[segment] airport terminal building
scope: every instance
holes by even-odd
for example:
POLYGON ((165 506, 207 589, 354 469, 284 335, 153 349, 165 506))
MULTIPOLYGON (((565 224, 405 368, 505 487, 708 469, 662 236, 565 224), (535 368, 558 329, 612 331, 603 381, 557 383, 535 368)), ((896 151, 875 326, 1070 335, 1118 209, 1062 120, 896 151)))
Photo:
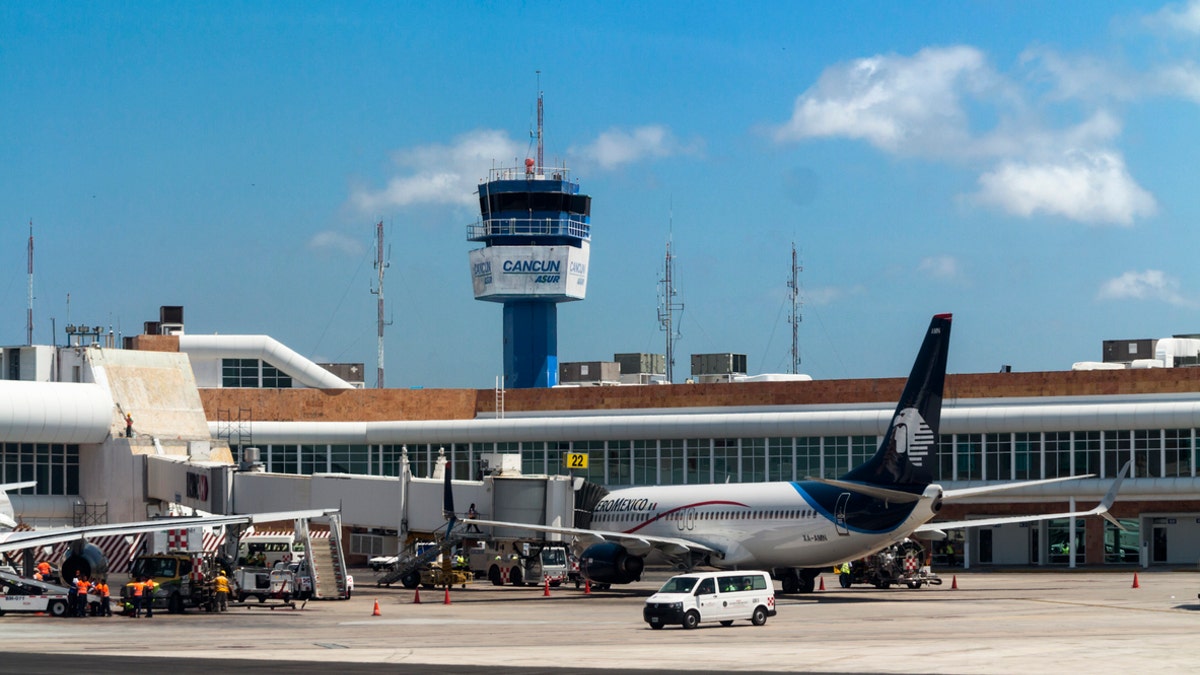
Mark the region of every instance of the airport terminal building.
MULTIPOLYGON (((611 489, 625 486, 770 481, 839 476, 874 453, 903 385, 903 379, 704 383, 661 386, 608 386, 513 390, 361 389, 263 336, 143 335, 127 340, 123 349, 103 344, 6 348, 0 355, 0 482, 37 479, 39 486, 21 496, 27 518, 40 523, 70 523, 81 507, 103 505, 109 520, 145 518, 144 491, 128 488, 138 477, 137 454, 173 456, 185 463, 227 463, 256 457, 268 474, 397 476, 405 458, 414 477, 429 477, 439 453, 448 457, 456 478, 469 479, 484 473, 484 455, 517 453, 526 474, 566 474, 565 453, 588 453, 588 467, 573 473, 611 489), (126 412, 139 434, 123 436, 126 412)), ((1096 477, 947 505, 941 519, 1081 510, 1098 503, 1124 462, 1134 466, 1112 511, 1126 530, 1096 518, 989 527, 956 534, 970 566, 1195 565, 1200 557, 1200 483, 1196 471, 1197 431, 1200 427, 1200 368, 1171 368, 948 375, 946 383, 937 478, 949 489, 990 482, 1092 474, 1096 477)), ((359 533, 379 532, 378 523, 361 523, 359 533)), ((190 493, 175 500, 188 505, 190 493)))

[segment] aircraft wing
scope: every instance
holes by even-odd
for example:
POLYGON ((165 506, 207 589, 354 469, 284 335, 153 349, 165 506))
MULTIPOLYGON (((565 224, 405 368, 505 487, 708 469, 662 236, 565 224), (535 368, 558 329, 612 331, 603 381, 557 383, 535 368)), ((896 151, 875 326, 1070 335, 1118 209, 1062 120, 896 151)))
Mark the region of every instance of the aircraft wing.
POLYGON ((688 552, 697 551, 720 554, 725 552, 699 542, 681 538, 652 536, 620 532, 575 528, 475 519, 463 519, 462 523, 494 527, 500 527, 591 538, 619 543, 631 553, 637 555, 644 555, 656 548, 668 555, 675 556, 688 552))
POLYGON ((157 520, 123 523, 116 523, 82 527, 51 530, 34 530, 0 533, 0 553, 67 542, 91 536, 135 534, 145 532, 170 530, 198 526, 217 526, 235 524, 246 524, 321 517, 336 513, 338 509, 313 509, 305 510, 234 515, 219 515, 163 518, 157 520))
POLYGON ((993 492, 1004 491, 1028 487, 1095 477, 1095 473, 1083 475, 1028 481, 1015 482, 956 489, 944 490, 943 495, 943 501, 949 501, 993 492))
MULTIPOLYGON (((1131 468, 1132 460, 1126 463, 1101 502, 1092 509, 1084 511, 989 518, 957 521, 929 522, 917 528, 916 532, 934 532, 971 527, 986 527, 1008 523, 1031 522, 1054 519, 1084 517, 1098 514, 1122 530, 1126 529, 1115 519, 1108 512, 1114 502, 1121 484, 1131 468)), ((1074 479, 1078 476, 1065 479, 1052 479, 1045 481, 1035 481, 1017 484, 1018 486, 1074 479)))

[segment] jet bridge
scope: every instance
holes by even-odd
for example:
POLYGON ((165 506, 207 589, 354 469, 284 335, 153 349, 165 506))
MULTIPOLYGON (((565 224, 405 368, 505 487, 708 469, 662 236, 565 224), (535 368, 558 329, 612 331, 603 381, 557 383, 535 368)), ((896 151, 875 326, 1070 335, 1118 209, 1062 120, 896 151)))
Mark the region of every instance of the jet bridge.
MULTIPOLYGON (((372 476, 345 474, 316 474, 309 476, 274 474, 257 471, 232 472, 232 512, 239 513, 300 509, 340 507, 342 522, 353 531, 348 549, 351 554, 366 548, 355 546, 354 536, 383 537, 382 555, 398 555, 407 543, 417 538, 429 541, 437 539, 434 534, 445 529, 443 468, 439 467, 431 478, 416 478, 403 471, 401 477, 372 476)), ((480 480, 451 480, 451 486, 457 518, 464 518, 473 503, 479 518, 566 527, 575 527, 575 480, 568 476, 504 474, 483 476, 480 480)), ((490 537, 530 540, 561 541, 561 534, 534 535, 528 532, 495 528, 490 537)))

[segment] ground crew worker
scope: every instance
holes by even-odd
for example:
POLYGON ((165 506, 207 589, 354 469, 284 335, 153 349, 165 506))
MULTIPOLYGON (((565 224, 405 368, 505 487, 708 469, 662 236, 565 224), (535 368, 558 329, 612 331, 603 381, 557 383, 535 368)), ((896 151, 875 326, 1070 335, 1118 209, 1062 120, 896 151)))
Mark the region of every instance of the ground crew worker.
POLYGON ((153 608, 154 590, 157 586, 152 577, 147 577, 144 582, 143 602, 146 612, 146 618, 153 618, 153 608))
POLYGON ((76 582, 76 605, 73 609, 76 616, 83 617, 87 616, 88 604, 88 591, 90 587, 90 583, 86 575, 81 575, 76 582))
POLYGON ((127 586, 131 589, 132 610, 131 618, 139 618, 141 613, 143 596, 145 585, 140 577, 135 577, 127 586))
POLYGON ((106 581, 102 581, 96 585, 97 591, 100 598, 100 604, 98 610, 98 616, 112 617, 110 600, 109 587, 106 581))
POLYGON ((222 570, 218 570, 216 577, 214 579, 215 591, 217 606, 217 611, 223 612, 227 611, 227 607, 229 592, 229 581, 222 570))
POLYGON ((45 561, 40 561, 36 566, 37 570, 41 575, 41 579, 48 581, 52 571, 49 563, 45 561))
POLYGON ((76 574, 68 586, 68 606, 69 610, 68 615, 73 615, 76 613, 78 600, 78 587, 79 581, 78 574, 76 574))

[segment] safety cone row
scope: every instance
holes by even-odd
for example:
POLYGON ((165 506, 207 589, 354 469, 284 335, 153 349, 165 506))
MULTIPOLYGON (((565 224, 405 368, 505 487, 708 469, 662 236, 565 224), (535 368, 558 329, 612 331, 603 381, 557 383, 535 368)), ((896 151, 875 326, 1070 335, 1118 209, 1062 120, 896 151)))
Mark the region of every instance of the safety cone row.
POLYGON ((420 592, 419 586, 415 591, 413 602, 413 604, 421 604, 421 600, 419 590, 420 592))
POLYGON ((952 582, 951 589, 953 590, 957 590, 958 588, 957 581, 957 577, 955 573, 952 578, 952 582))
POLYGON ((1135 571, 1133 579, 1132 586, 1131 587, 1135 589, 1140 587, 1139 581, 1138 578, 1138 573, 1135 571))
POLYGON ((372 616, 381 616, 380 606, 377 598, 374 602, 374 606, 372 616))

